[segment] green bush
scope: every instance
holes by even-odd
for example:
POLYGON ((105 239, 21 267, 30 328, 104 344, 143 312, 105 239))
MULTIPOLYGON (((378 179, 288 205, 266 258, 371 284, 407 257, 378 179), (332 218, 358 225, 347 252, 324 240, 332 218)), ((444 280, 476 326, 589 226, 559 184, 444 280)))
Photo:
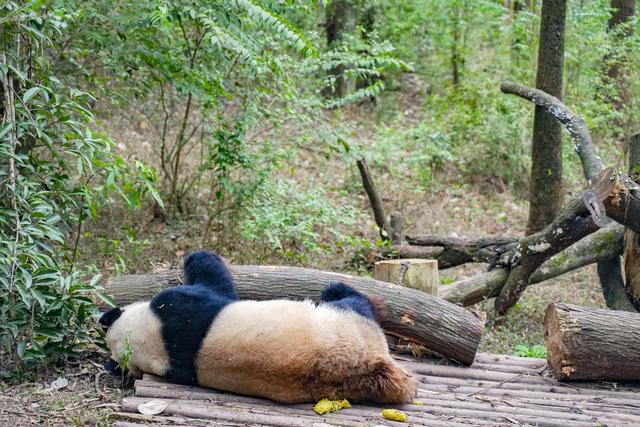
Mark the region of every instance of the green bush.
POLYGON ((247 217, 243 225, 243 236, 252 242, 260 242, 265 247, 291 259, 304 260, 308 255, 324 249, 335 248, 345 243, 348 239, 339 230, 339 225, 352 226, 355 222, 355 211, 350 205, 335 207, 321 187, 306 191, 294 182, 280 181, 274 184, 262 187, 248 209, 247 217), (322 243, 328 239, 329 243, 322 243))
POLYGON ((1 109, 4 113, 0 129, 0 364, 16 368, 29 368, 75 355, 78 349, 89 341, 91 332, 88 320, 93 310, 93 298, 100 295, 96 277, 88 281, 75 263, 83 222, 96 217, 101 206, 109 201, 110 194, 120 194, 130 206, 137 206, 148 189, 154 192, 155 172, 141 163, 132 168, 120 157, 111 153, 112 141, 91 131, 93 117, 90 108, 92 97, 87 93, 65 84, 51 72, 51 60, 60 47, 51 38, 60 35, 67 24, 55 4, 44 5, 40 2, 9 2, 0 6, 0 42, 5 49, 0 56, 1 109))

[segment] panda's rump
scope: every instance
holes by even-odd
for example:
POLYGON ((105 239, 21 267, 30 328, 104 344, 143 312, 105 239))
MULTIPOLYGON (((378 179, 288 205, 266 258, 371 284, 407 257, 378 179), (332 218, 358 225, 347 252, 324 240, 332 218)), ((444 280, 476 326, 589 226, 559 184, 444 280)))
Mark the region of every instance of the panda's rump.
POLYGON ((315 398, 314 384, 339 381, 345 374, 345 370, 356 370, 365 363, 368 357, 386 352, 386 343, 380 330, 374 323, 356 314, 324 305, 316 306, 312 303, 278 300, 261 302, 253 301, 242 301, 230 304, 216 318, 203 342, 196 361, 198 381, 201 385, 226 390, 256 395, 287 402, 311 400, 315 398), (324 378, 331 375, 335 370, 335 378, 324 378), (323 378, 317 378, 320 372, 323 378))

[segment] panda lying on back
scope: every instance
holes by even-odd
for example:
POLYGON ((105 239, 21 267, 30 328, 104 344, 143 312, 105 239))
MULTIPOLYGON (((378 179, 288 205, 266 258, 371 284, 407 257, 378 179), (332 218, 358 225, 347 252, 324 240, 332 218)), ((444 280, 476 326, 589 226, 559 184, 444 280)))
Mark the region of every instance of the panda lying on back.
POLYGON ((377 322, 374 307, 364 295, 341 283, 330 284, 323 292, 319 306, 310 301, 271 300, 267 301, 240 301, 231 275, 222 259, 211 252, 201 251, 190 254, 185 261, 184 267, 187 284, 162 291, 149 302, 140 302, 106 312, 99 321, 107 328, 106 341, 112 355, 109 365, 114 368, 128 345, 133 350, 127 368, 135 377, 147 373, 163 376, 174 382, 201 386, 266 398, 285 403, 314 402, 322 398, 389 403, 401 403, 410 400, 417 392, 417 381, 394 362, 389 353, 385 337, 377 322))

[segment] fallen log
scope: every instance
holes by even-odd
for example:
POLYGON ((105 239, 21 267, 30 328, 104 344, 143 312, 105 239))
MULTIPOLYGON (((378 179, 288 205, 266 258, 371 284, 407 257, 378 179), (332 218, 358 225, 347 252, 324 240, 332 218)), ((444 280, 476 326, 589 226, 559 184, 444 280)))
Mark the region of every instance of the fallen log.
MULTIPOLYGON (((392 250, 384 250, 381 252, 384 258, 394 257, 401 258, 423 259, 438 260, 439 256, 443 253, 444 249, 440 247, 418 246, 406 244, 393 245, 392 250)), ((438 268, 443 268, 438 261, 438 268)))
POLYGON ((436 259, 440 269, 445 269, 472 262, 479 262, 488 263, 492 265, 496 264, 501 255, 514 248, 517 243, 518 239, 514 237, 486 237, 475 239, 460 238, 431 235, 418 235, 414 236, 406 236, 407 241, 411 247, 438 249, 442 250, 430 259, 436 259))
POLYGON ((592 187, 592 191, 598 193, 597 197, 601 198, 603 206, 607 216, 637 233, 640 233, 640 185, 636 184, 632 179, 613 168, 608 168, 597 178, 592 187))
POLYGON ((640 380, 640 314, 619 311, 585 308, 562 303, 553 303, 548 306, 545 313, 544 323, 549 365, 555 376, 560 380, 640 380))
MULTIPOLYGON (((231 268, 241 298, 246 299, 265 300, 277 298, 287 298, 295 300, 311 299, 317 301, 323 288, 331 282, 339 281, 352 286, 371 297, 380 297, 385 301, 386 318, 382 323, 386 333, 423 346, 448 358, 467 365, 473 362, 484 327, 484 322, 471 312, 441 299, 419 291, 371 279, 311 269, 292 267, 236 265, 231 268)), ((161 289, 182 283, 180 269, 166 272, 141 275, 128 275, 112 277, 104 286, 106 291, 120 306, 141 300, 148 300, 161 289)))
POLYGON ((604 211, 611 218, 635 231, 640 233, 640 198, 636 193, 640 186, 613 168, 604 170, 581 196, 568 203, 555 220, 542 231, 521 240, 513 251, 514 257, 511 261, 510 273, 495 302, 496 313, 503 316, 517 301, 529 282, 531 274, 548 258, 571 245, 575 242, 598 229, 599 225, 605 223, 604 211))
POLYGON ((541 231, 522 239, 514 250, 511 258, 509 275, 495 301, 495 310, 498 315, 504 316, 507 312, 518 300, 530 282, 530 277, 537 268, 547 259, 570 246, 587 235, 597 230, 598 226, 586 209, 581 199, 577 198, 567 204, 558 215, 554 221, 541 231))

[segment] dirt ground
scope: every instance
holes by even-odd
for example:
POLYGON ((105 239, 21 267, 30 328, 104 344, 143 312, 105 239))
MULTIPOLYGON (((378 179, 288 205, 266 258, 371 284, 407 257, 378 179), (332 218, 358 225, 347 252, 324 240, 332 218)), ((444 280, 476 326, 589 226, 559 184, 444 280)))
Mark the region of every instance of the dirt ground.
POLYGON ((131 393, 132 389, 122 388, 118 381, 105 372, 102 366, 104 356, 92 353, 88 353, 78 360, 71 362, 60 368, 53 368, 37 373, 33 378, 22 381, 16 379, 9 382, 0 381, 0 426, 20 427, 25 426, 103 426, 110 425, 109 414, 118 408, 123 397, 131 393))

